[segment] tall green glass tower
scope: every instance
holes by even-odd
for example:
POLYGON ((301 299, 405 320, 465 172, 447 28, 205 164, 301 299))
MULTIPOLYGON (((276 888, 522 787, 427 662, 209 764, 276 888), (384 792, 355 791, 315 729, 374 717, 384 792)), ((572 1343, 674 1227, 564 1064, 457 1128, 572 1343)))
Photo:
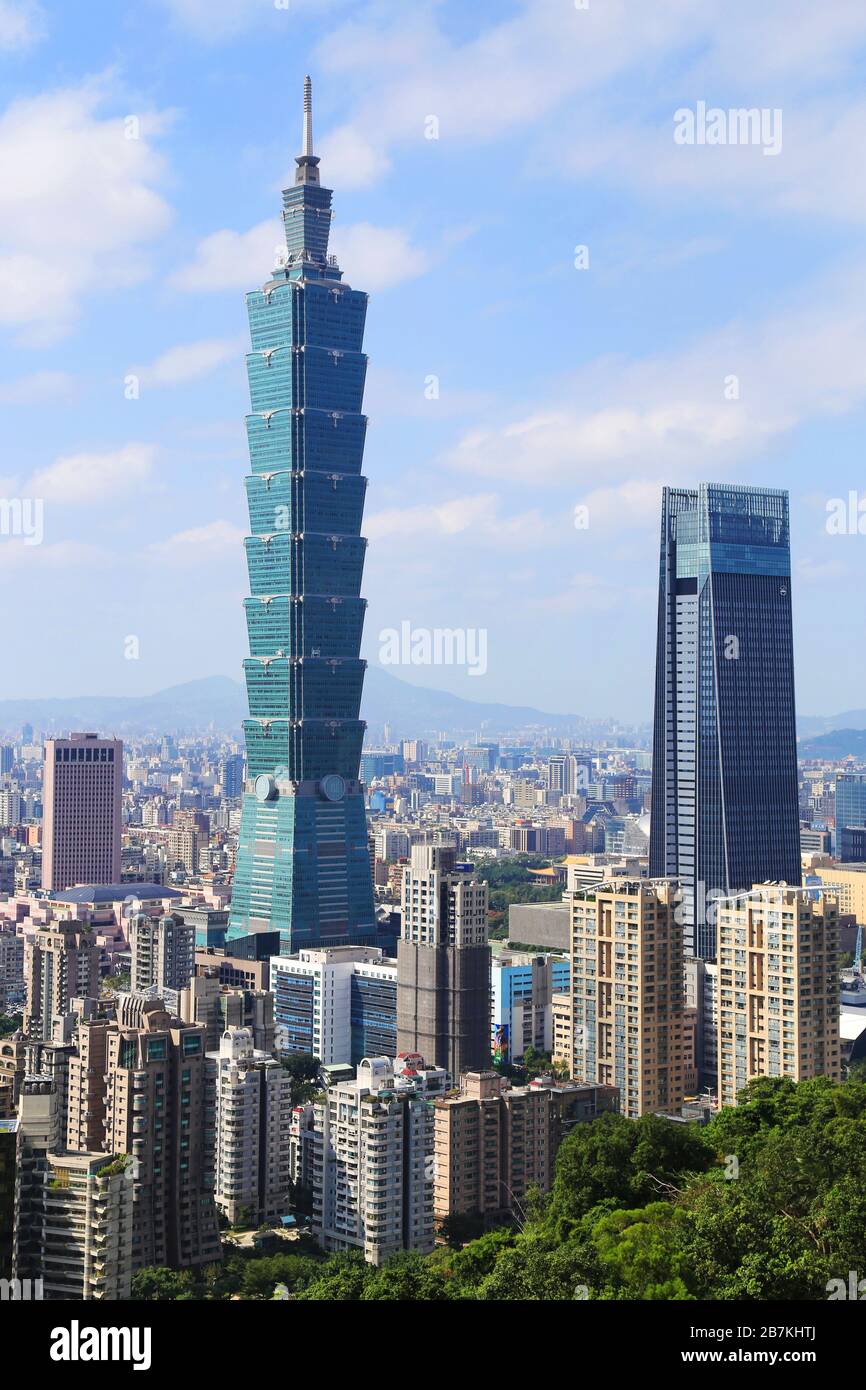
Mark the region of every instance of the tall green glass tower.
POLYGON ((366 479, 361 473, 366 421, 361 411, 367 359, 361 351, 368 295, 345 285, 335 257, 328 254, 332 193, 321 185, 312 139, 311 83, 307 77, 304 90, 304 139, 293 186, 282 193, 286 249, 267 284, 247 296, 252 351, 246 356, 252 412, 246 419, 252 473, 246 479, 251 533, 245 541, 250 587, 245 604, 250 656, 244 663, 250 718, 244 722, 247 770, 228 937, 279 929, 284 953, 305 946, 373 942, 376 932, 363 789, 358 777, 364 725, 359 716, 365 664, 359 654, 366 601, 359 596, 366 543, 360 534, 366 479))

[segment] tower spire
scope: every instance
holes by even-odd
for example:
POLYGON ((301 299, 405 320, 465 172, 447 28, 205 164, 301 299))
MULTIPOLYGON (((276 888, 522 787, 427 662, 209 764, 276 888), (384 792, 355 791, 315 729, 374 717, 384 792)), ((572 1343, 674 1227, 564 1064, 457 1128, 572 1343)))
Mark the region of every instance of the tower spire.
POLYGON ((312 156, 313 152, 312 123, 312 85, 311 78, 308 74, 304 80, 304 91, 303 108, 304 112, 303 125, 303 156, 312 156))
POLYGON ((295 180, 296 184, 319 184, 318 164, 320 160, 313 153, 312 110, 312 85, 311 78, 308 74, 304 80, 303 111, 303 138, 302 153, 296 157, 297 169, 295 180))

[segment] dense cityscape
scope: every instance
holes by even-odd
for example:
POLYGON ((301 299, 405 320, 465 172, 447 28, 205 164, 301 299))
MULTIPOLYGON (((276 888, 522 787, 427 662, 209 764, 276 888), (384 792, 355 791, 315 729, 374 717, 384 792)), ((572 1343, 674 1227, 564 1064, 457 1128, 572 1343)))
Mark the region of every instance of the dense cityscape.
MULTIPOLYGON (((314 132, 312 79, 294 102, 302 141, 280 211, 285 240, 246 297, 248 383, 243 688, 207 677, 152 698, 0 700, 0 1297, 22 1302, 101 1304, 410 1301, 789 1303, 862 1299, 866 1290, 866 1079, 866 719, 798 719, 795 691, 797 561, 787 487, 683 479, 676 468, 653 492, 653 625, 634 642, 637 618, 608 636, 634 644, 629 679, 650 697, 644 720, 567 715, 461 698, 380 671, 365 659, 365 496, 376 457, 367 445, 365 328, 376 303, 331 248, 332 193, 314 132)), ((413 627, 380 631, 379 665, 488 668, 487 630, 413 627)), ((70 1342, 53 1359, 113 1359, 95 1337, 92 1357, 70 1342)), ((551 663, 564 639, 561 622, 548 626, 551 663)))

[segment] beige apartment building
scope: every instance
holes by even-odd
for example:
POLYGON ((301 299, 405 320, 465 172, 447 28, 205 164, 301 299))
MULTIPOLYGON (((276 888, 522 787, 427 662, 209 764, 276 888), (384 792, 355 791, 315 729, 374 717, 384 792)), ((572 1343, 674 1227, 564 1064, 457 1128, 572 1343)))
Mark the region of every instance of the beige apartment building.
POLYGON ((25 971, 27 990, 23 1026, 29 1038, 47 1040, 51 1038, 54 1018, 70 1011, 70 1001, 76 997, 99 999, 100 992, 99 948, 93 931, 74 922, 63 922, 42 927, 25 941, 25 971))
POLYGON ((733 1106, 746 1083, 757 1076, 788 1076, 797 1082, 824 1074, 837 1082, 841 1076, 839 1025, 839 906, 835 896, 806 889, 764 883, 748 892, 719 902, 717 912, 718 986, 718 1079, 720 1104, 733 1106))
POLYGON ((575 1079, 618 1087, 623 1113, 634 1119, 647 1112, 680 1110, 695 1069, 685 1011, 683 926, 678 919, 679 891, 674 879, 639 880, 621 878, 570 894, 571 920, 572 1073, 575 1079))
POLYGON ((820 879, 822 885, 838 899, 839 916, 853 916, 857 923, 866 925, 866 865, 860 866, 838 864, 826 855, 812 857, 811 863, 804 857, 808 876, 820 879))
POLYGON ((552 1038, 551 1049, 551 1057, 554 1065, 566 1069, 571 1076, 573 1068, 573 1049, 570 993, 556 992, 551 995, 552 1038))
POLYGON ((213 1104, 206 1068, 205 1027, 183 1024, 155 1000, 143 1005, 140 1027, 112 1026, 107 1036, 104 1148, 112 1152, 130 1154, 134 1160, 134 1195, 133 1270, 157 1264, 186 1269, 220 1259, 220 1247, 213 1193, 213 1104))
POLYGON ((513 1087, 496 1071, 463 1073, 458 1093, 434 1099, 434 1213, 437 1224, 453 1215, 494 1215, 521 1209, 521 1201, 532 1186, 546 1193, 552 1185, 557 1153, 563 1138, 575 1124, 595 1118, 601 1112, 618 1110, 619 1098, 616 1088, 577 1084, 535 1083, 525 1087, 513 1087))

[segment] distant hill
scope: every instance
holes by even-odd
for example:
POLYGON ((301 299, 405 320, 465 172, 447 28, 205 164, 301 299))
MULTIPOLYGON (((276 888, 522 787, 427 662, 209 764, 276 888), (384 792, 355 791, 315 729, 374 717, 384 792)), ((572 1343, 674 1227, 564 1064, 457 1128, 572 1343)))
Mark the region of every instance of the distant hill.
MULTIPOLYGON (((30 723, 41 733, 62 733, 77 728, 106 733, 123 734, 224 732, 238 734, 247 709, 244 685, 225 676, 212 676, 177 685, 147 696, 94 696, 0 700, 0 730, 7 737, 18 734, 23 723, 30 723)), ((467 700, 449 693, 408 684, 375 665, 366 674, 362 714, 375 738, 387 723, 393 738, 440 733, 490 736, 520 729, 545 728, 557 733, 591 734, 616 727, 612 721, 590 721, 578 715, 550 714, 534 708, 467 700)))
POLYGON ((842 760, 850 755, 858 759, 866 759, 866 728, 844 728, 798 742, 798 757, 806 759, 842 760))
POLYGON ((800 716, 797 720, 798 735, 803 739, 838 731, 848 732, 866 729, 866 709, 846 711, 834 716, 800 716))

